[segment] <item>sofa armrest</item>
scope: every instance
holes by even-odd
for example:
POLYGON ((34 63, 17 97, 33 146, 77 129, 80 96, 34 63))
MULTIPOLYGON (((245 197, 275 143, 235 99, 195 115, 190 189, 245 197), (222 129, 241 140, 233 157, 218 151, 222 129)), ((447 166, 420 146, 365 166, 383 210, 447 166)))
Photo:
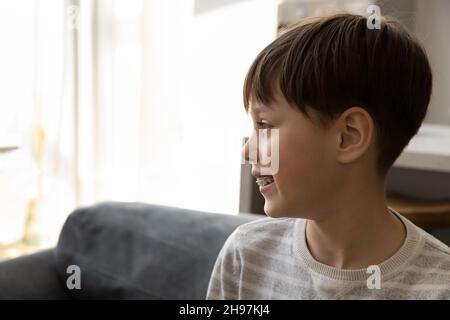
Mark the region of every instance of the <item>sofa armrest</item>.
POLYGON ((55 253, 53 249, 49 249, 41 252, 13 259, 0 262, 0 299, 69 299, 63 287, 65 283, 60 280, 55 265, 55 253))
POLYGON ((139 203, 124 203, 110 202, 79 209, 70 215, 63 228, 56 250, 56 264, 62 278, 68 265, 77 265, 81 270, 81 290, 74 290, 70 293, 77 299, 204 299, 213 265, 222 246, 228 236, 238 225, 262 217, 246 214, 235 216, 139 203))

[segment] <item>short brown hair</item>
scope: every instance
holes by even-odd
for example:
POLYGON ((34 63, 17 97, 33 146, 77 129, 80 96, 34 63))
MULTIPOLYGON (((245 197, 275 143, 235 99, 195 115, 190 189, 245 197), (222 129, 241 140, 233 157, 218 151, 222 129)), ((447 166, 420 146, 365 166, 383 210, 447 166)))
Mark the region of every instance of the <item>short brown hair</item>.
POLYGON ((432 89, 432 72, 424 49, 416 38, 394 19, 383 17, 380 29, 368 29, 367 24, 367 17, 345 13, 322 17, 305 19, 290 27, 259 53, 248 71, 244 85, 244 105, 247 112, 252 99, 266 104, 274 100, 274 89, 277 85, 288 102, 307 115, 307 107, 314 109, 320 114, 321 123, 325 125, 338 116, 349 107, 360 106, 368 112, 374 121, 377 130, 378 154, 378 168, 381 174, 386 173, 411 139, 417 132, 426 114, 432 89))

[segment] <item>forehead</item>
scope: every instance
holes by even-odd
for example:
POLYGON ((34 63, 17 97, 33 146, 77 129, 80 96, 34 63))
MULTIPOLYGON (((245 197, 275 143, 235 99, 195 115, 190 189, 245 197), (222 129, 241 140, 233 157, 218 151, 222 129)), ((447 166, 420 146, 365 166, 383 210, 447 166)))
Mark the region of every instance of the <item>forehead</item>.
POLYGON ((289 105, 285 98, 279 86, 275 85, 268 96, 264 97, 266 101, 262 101, 254 96, 256 95, 252 95, 249 102, 249 107, 248 111, 253 114, 266 113, 274 113, 280 111, 280 106, 282 109, 285 105, 289 105))

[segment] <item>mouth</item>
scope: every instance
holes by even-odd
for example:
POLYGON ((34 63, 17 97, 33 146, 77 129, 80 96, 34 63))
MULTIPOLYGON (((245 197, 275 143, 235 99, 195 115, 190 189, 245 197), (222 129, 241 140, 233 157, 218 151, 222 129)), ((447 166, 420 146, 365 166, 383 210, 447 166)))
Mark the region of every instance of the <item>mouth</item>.
POLYGON ((256 182, 259 187, 260 192, 264 194, 270 190, 274 183, 274 179, 273 176, 259 176, 256 180, 256 182))
POLYGON ((265 186, 270 184, 274 182, 273 176, 261 176, 256 179, 256 184, 257 182, 258 186, 265 186))

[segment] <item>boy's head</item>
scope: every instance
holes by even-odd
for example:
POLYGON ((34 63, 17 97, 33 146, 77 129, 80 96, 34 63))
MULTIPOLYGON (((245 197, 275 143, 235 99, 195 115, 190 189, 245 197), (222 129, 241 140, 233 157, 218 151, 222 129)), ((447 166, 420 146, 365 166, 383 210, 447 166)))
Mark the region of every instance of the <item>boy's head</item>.
MULTIPOLYGON (((314 204, 322 202, 324 197, 331 198, 338 197, 342 184, 362 180, 382 181, 387 172, 409 141, 417 132, 425 116, 431 93, 432 75, 426 53, 416 38, 395 20, 383 18, 380 29, 368 29, 366 17, 352 14, 339 14, 331 16, 305 19, 285 31, 258 55, 249 70, 244 85, 244 103, 246 110, 251 112, 256 129, 273 128, 279 129, 279 170, 273 175, 274 185, 264 195, 266 199, 266 214, 275 215, 279 212, 288 215, 301 211, 308 212, 314 204)), ((253 169, 253 174, 257 176, 261 166, 257 164, 253 169)), ((243 152, 249 149, 247 144, 243 152)))

